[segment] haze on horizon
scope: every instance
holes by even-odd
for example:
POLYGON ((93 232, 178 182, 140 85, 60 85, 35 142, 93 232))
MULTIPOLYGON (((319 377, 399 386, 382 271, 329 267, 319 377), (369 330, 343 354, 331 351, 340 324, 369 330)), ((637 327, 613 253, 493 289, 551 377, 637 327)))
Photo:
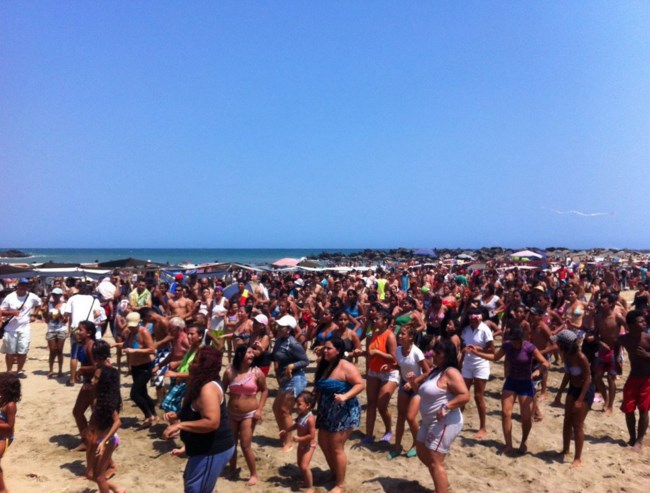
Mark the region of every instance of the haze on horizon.
POLYGON ((650 231, 643 201, 650 176, 650 4, 625 2, 543 2, 496 3, 474 2, 323 4, 147 1, 106 4, 17 2, 0 3, 0 160, 4 210, 0 242, 10 247, 294 248, 499 247, 650 248, 650 231))

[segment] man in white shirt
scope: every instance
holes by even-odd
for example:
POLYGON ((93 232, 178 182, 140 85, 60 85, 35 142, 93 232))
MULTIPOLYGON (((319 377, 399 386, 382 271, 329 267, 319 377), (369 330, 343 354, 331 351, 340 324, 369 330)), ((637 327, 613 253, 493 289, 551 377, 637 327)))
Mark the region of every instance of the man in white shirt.
POLYGON ((486 424, 486 406, 484 396, 485 387, 490 375, 490 366, 488 361, 467 351, 467 347, 472 346, 478 348, 481 352, 493 353, 495 352, 492 332, 488 326, 482 322, 482 318, 481 311, 477 309, 468 309, 469 325, 463 329, 461 336, 465 347, 463 351, 462 367, 461 373, 469 390, 474 383, 474 395, 479 417, 480 427, 474 438, 479 439, 483 438, 487 435, 486 424))
POLYGON ((41 299, 29 291, 29 279, 23 278, 19 280, 15 291, 6 296, 0 305, 0 314, 6 319, 10 319, 5 328, 1 352, 5 354, 6 359, 7 371, 11 373, 15 361, 17 363, 19 378, 26 378, 24 367, 30 343, 31 333, 30 323, 33 311, 41 305, 41 299))

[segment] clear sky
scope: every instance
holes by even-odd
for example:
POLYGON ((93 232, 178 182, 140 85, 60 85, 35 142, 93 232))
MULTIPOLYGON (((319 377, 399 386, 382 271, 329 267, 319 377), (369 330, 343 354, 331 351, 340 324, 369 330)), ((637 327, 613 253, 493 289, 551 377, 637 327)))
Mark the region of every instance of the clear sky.
POLYGON ((7 247, 421 247, 540 246, 650 248, 648 189, 650 182, 650 2, 541 2, 455 1, 444 2, 166 1, 84 2, 5 1, 0 3, 0 162, 2 209, 0 243, 7 247))

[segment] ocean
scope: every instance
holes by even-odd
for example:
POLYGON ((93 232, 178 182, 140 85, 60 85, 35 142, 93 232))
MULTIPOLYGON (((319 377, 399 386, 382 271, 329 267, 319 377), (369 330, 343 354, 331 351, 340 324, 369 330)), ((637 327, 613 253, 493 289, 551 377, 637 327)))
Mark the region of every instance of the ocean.
MULTIPOLYGON (((29 258, 0 258, 1 263, 43 263, 47 262, 68 263, 80 263, 101 262, 129 258, 133 258, 162 263, 176 264, 188 262, 195 264, 213 262, 235 262, 249 265, 271 263, 282 258, 299 258, 318 255, 322 252, 351 254, 361 249, 215 249, 208 248, 201 249, 121 248, 116 249, 28 248, 11 248, 30 254, 29 258)), ((2 248, 0 251, 5 251, 10 248, 2 248)))

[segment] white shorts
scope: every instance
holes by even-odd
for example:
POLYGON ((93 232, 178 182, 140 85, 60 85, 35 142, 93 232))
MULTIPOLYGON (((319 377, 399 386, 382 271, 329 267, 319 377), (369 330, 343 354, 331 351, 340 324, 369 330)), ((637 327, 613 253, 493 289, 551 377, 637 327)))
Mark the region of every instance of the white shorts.
POLYGON ((452 443, 461 431, 463 426, 462 414, 458 412, 460 419, 451 419, 452 423, 448 423, 446 419, 441 422, 435 421, 429 424, 422 422, 415 441, 422 443, 430 450, 444 454, 448 454, 452 443))
POLYGON ((28 352, 30 344, 30 329, 26 330, 20 330, 13 332, 5 332, 2 342, 2 347, 0 351, 5 354, 13 354, 26 355, 28 352))
POLYGON ((469 379, 467 380, 475 379, 488 380, 490 376, 490 368, 489 364, 474 364, 472 363, 468 364, 464 363, 461 372, 464 379, 469 379))
POLYGON ((393 382, 399 385, 400 381, 400 375, 399 370, 393 370, 388 372, 382 372, 368 371, 368 377, 373 377, 378 379, 384 383, 389 382, 393 382))

